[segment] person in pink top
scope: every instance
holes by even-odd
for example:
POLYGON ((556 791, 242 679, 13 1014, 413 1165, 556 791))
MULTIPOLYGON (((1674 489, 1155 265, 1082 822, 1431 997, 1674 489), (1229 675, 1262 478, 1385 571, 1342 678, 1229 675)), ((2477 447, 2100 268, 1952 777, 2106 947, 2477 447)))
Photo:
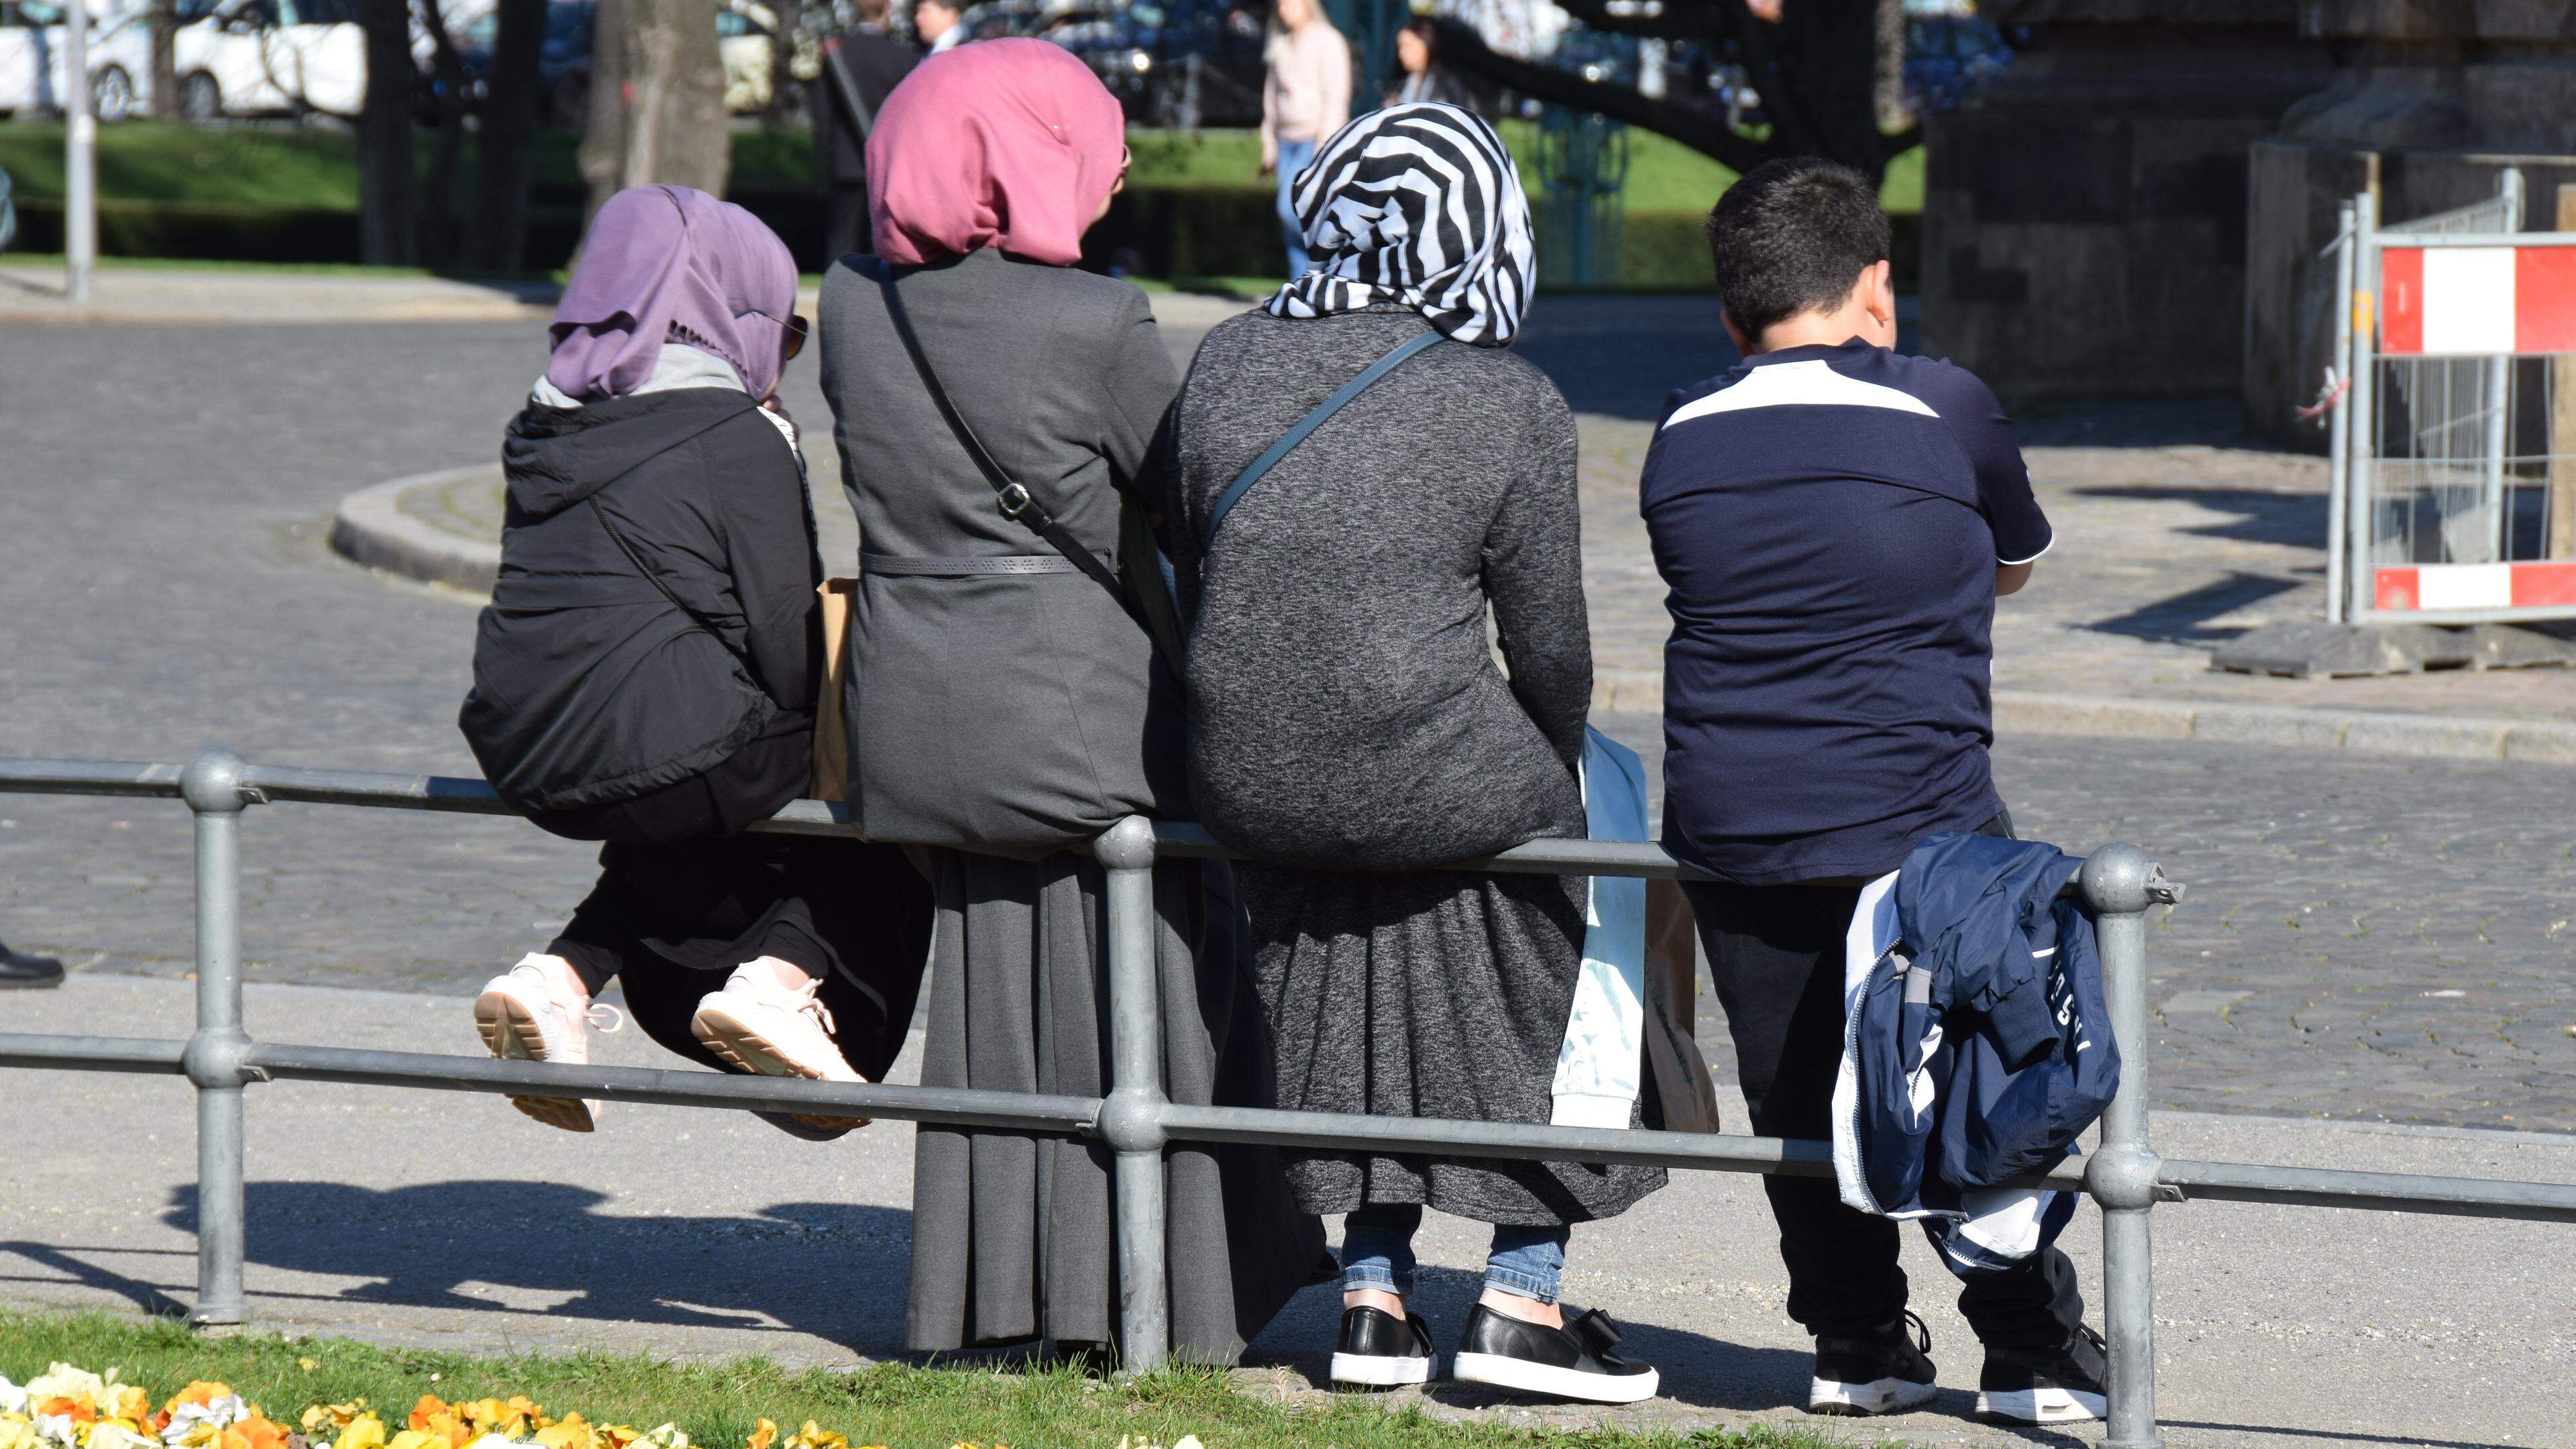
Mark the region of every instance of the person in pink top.
POLYGON ((1309 271, 1309 258, 1290 194, 1293 181, 1313 158, 1318 144, 1350 121, 1352 58, 1346 41, 1324 16, 1316 0, 1277 0, 1273 30, 1266 48, 1267 69, 1260 130, 1263 174, 1276 177, 1288 274, 1292 281, 1309 271))

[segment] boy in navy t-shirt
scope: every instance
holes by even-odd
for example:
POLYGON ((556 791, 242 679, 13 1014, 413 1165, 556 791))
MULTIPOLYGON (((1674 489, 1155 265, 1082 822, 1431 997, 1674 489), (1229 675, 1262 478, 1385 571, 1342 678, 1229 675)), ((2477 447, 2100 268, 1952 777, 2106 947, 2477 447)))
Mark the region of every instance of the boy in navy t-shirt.
MULTIPOLYGON (((1942 831, 2011 832, 1989 772, 1991 624, 1997 596, 2018 590, 2052 537, 1999 404, 1973 375, 1948 363, 1897 354, 1888 224, 1866 179, 1832 162, 1804 158, 1766 163, 1728 189, 1706 224, 1728 332, 1746 359, 1730 372, 1674 393, 1645 463, 1641 502, 1674 624, 1666 652, 1665 847, 1721 882, 1688 884, 1757 1134, 1830 1139, 1830 1101, 1842 1045, 1843 946, 1861 884, 1897 868, 1920 839, 1942 831)), ((1929 1400, 1935 1376, 1916 1322, 1910 1335, 1895 1224, 1842 1205, 1830 1179, 1765 1177, 1792 1286, 1787 1311, 1818 1338, 1810 1409, 1838 1413, 1891 1413, 1929 1400)), ((2100 1416, 2103 1363, 2066 1258, 2051 1246, 2017 1269, 1967 1279, 1960 1307, 1987 1347, 1980 1412, 2038 1422, 2100 1416)))

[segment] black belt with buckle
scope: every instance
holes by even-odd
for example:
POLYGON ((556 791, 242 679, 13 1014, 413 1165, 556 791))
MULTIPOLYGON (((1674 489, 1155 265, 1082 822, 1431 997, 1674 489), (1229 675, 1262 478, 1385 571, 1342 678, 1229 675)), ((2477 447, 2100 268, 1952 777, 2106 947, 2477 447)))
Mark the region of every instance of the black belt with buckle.
POLYGON ((945 557, 897 556, 863 553, 860 558, 863 573, 884 576, 943 576, 952 577, 1060 574, 1079 572, 1077 564, 1061 555, 1004 555, 945 557))

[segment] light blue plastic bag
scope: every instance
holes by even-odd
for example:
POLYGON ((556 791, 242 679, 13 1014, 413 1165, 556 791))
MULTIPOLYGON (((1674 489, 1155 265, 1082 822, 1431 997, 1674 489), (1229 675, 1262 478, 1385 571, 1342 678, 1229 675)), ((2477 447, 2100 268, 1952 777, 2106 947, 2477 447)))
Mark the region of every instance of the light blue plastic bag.
MULTIPOLYGON (((1646 881, 1632 877, 1590 877, 1583 957, 1553 1087, 1553 1125, 1627 1129, 1640 1092, 1643 1068, 1646 881)), ((1639 755, 1588 726, 1582 776, 1589 839, 1641 842, 1649 838, 1646 778, 1639 755)))

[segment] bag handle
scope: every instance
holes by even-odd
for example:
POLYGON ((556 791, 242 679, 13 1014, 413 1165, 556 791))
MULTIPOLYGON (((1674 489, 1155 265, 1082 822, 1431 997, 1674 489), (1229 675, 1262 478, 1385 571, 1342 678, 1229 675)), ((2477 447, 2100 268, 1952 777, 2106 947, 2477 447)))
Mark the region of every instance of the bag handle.
POLYGON ((1205 530, 1203 553, 1212 545, 1217 531, 1232 508, 1277 463, 1339 410, 1406 360, 1445 339, 1444 334, 1432 329, 1407 340, 1360 372, 1302 418, 1226 487, 1212 506, 1205 530))

